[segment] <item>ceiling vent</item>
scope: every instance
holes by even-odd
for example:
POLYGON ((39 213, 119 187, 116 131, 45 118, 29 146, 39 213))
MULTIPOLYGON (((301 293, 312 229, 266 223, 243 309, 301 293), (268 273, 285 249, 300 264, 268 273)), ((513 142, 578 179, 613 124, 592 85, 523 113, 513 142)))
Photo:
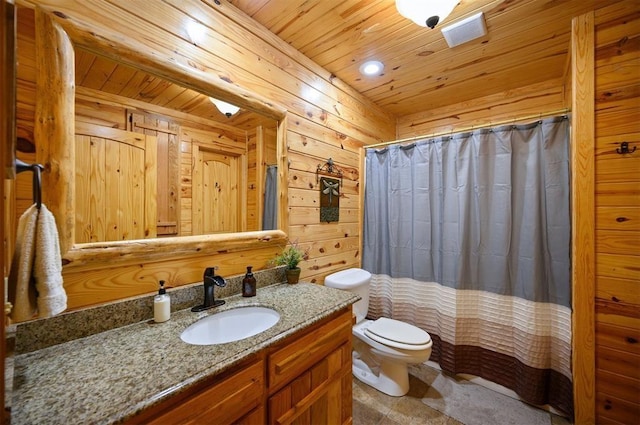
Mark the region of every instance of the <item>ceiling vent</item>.
POLYGON ((483 13, 481 12, 442 28, 441 31, 450 48, 454 47, 483 36, 487 34, 486 24, 483 13))

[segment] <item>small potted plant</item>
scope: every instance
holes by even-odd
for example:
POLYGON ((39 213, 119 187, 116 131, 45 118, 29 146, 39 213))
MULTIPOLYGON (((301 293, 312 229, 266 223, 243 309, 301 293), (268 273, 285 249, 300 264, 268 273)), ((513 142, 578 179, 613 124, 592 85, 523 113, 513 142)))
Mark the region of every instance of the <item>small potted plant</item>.
POLYGON ((301 270, 298 266, 300 262, 308 258, 308 252, 301 250, 297 245, 297 243, 289 243, 283 250, 283 251, 274 258, 273 263, 278 266, 282 265, 286 266, 285 273, 287 278, 287 282, 290 284, 298 283, 301 270))

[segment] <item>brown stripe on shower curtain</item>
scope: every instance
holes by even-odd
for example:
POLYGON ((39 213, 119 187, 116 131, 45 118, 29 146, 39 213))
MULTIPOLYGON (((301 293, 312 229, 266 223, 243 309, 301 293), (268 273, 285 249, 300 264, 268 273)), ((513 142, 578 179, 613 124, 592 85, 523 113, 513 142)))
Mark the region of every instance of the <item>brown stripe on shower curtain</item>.
POLYGON ((572 382, 564 375, 552 369, 541 369, 528 366, 512 357, 477 346, 463 345, 455 345, 442 341, 438 335, 430 334, 433 341, 433 347, 430 360, 437 362, 444 371, 451 373, 464 373, 479 376, 513 390, 526 402, 536 405, 551 405, 560 412, 572 418, 573 414, 572 382), (527 385, 520 384, 527 381, 527 385))
POLYGON ((571 371, 571 309, 557 304, 530 301, 517 297, 476 290, 458 290, 433 282, 422 282, 407 278, 394 278, 384 275, 372 275, 368 315, 370 319, 388 317, 410 323, 428 332, 435 342, 430 360, 440 363, 443 370, 453 373, 468 373, 494 382, 515 391, 524 401, 537 405, 549 405, 570 418, 573 413, 571 371))

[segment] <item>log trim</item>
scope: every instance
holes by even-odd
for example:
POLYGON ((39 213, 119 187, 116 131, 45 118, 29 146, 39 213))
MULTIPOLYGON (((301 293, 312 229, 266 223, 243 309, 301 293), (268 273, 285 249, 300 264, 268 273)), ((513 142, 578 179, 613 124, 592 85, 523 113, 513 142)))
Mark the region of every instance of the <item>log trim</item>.
POLYGON ((140 262, 167 260, 186 255, 197 256, 209 255, 214 252, 240 251, 270 244, 285 244, 286 238, 284 231, 251 232, 157 239, 89 244, 75 244, 75 225, 74 146, 74 122, 65 118, 75 114, 74 42, 92 51, 99 51, 115 60, 127 63, 125 56, 134 57, 138 54, 142 56, 138 65, 145 69, 157 65, 162 72, 162 76, 172 81, 177 81, 193 89, 218 95, 225 92, 239 106, 254 109, 263 114, 279 120, 278 135, 278 153, 280 169, 279 206, 279 229, 286 229, 288 224, 286 152, 284 144, 287 111, 281 106, 234 86, 232 94, 227 86, 212 80, 203 73, 190 70, 188 74, 182 68, 168 65, 172 63, 171 58, 161 58, 139 51, 136 45, 126 45, 126 41, 110 42, 93 34, 79 22, 40 7, 36 7, 36 48, 39 53, 37 83, 39 96, 36 101, 36 116, 35 137, 38 148, 37 159, 47 167, 43 177, 44 201, 55 216, 60 236, 61 252, 65 269, 90 264, 96 268, 140 262), (55 190, 63 186, 66 190, 55 190))
POLYGON ((572 92, 573 130, 571 135, 572 191, 572 264, 572 289, 573 309, 572 328, 573 338, 572 357, 575 423, 595 423, 595 251, 595 139, 594 106, 595 87, 594 76, 594 13, 590 12, 573 19, 571 47, 572 59, 572 92))

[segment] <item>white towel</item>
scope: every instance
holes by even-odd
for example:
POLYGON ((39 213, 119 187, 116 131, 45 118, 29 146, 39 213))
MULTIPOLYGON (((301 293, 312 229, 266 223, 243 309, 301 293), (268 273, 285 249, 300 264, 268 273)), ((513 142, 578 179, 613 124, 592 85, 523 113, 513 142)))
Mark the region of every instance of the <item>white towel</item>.
POLYGON ((58 234, 53 215, 43 204, 39 211, 34 204, 25 211, 19 220, 15 251, 9 278, 9 296, 13 306, 11 317, 13 321, 17 322, 29 320, 35 317, 37 313, 40 318, 48 317, 58 314, 66 309, 67 296, 63 286, 61 257, 60 252, 58 234))
POLYGON ((37 222, 37 231, 35 257, 33 271, 36 286, 38 314, 40 318, 52 317, 67 309, 67 296, 63 286, 62 271, 62 265, 58 233, 54 216, 42 203, 37 222))
POLYGON ((19 322, 31 319, 35 316, 36 310, 36 300, 35 285, 32 281, 32 269, 36 243, 36 235, 38 211, 35 204, 25 211, 19 219, 16 239, 15 250, 9 276, 9 300, 13 305, 11 317, 14 322, 19 322))

